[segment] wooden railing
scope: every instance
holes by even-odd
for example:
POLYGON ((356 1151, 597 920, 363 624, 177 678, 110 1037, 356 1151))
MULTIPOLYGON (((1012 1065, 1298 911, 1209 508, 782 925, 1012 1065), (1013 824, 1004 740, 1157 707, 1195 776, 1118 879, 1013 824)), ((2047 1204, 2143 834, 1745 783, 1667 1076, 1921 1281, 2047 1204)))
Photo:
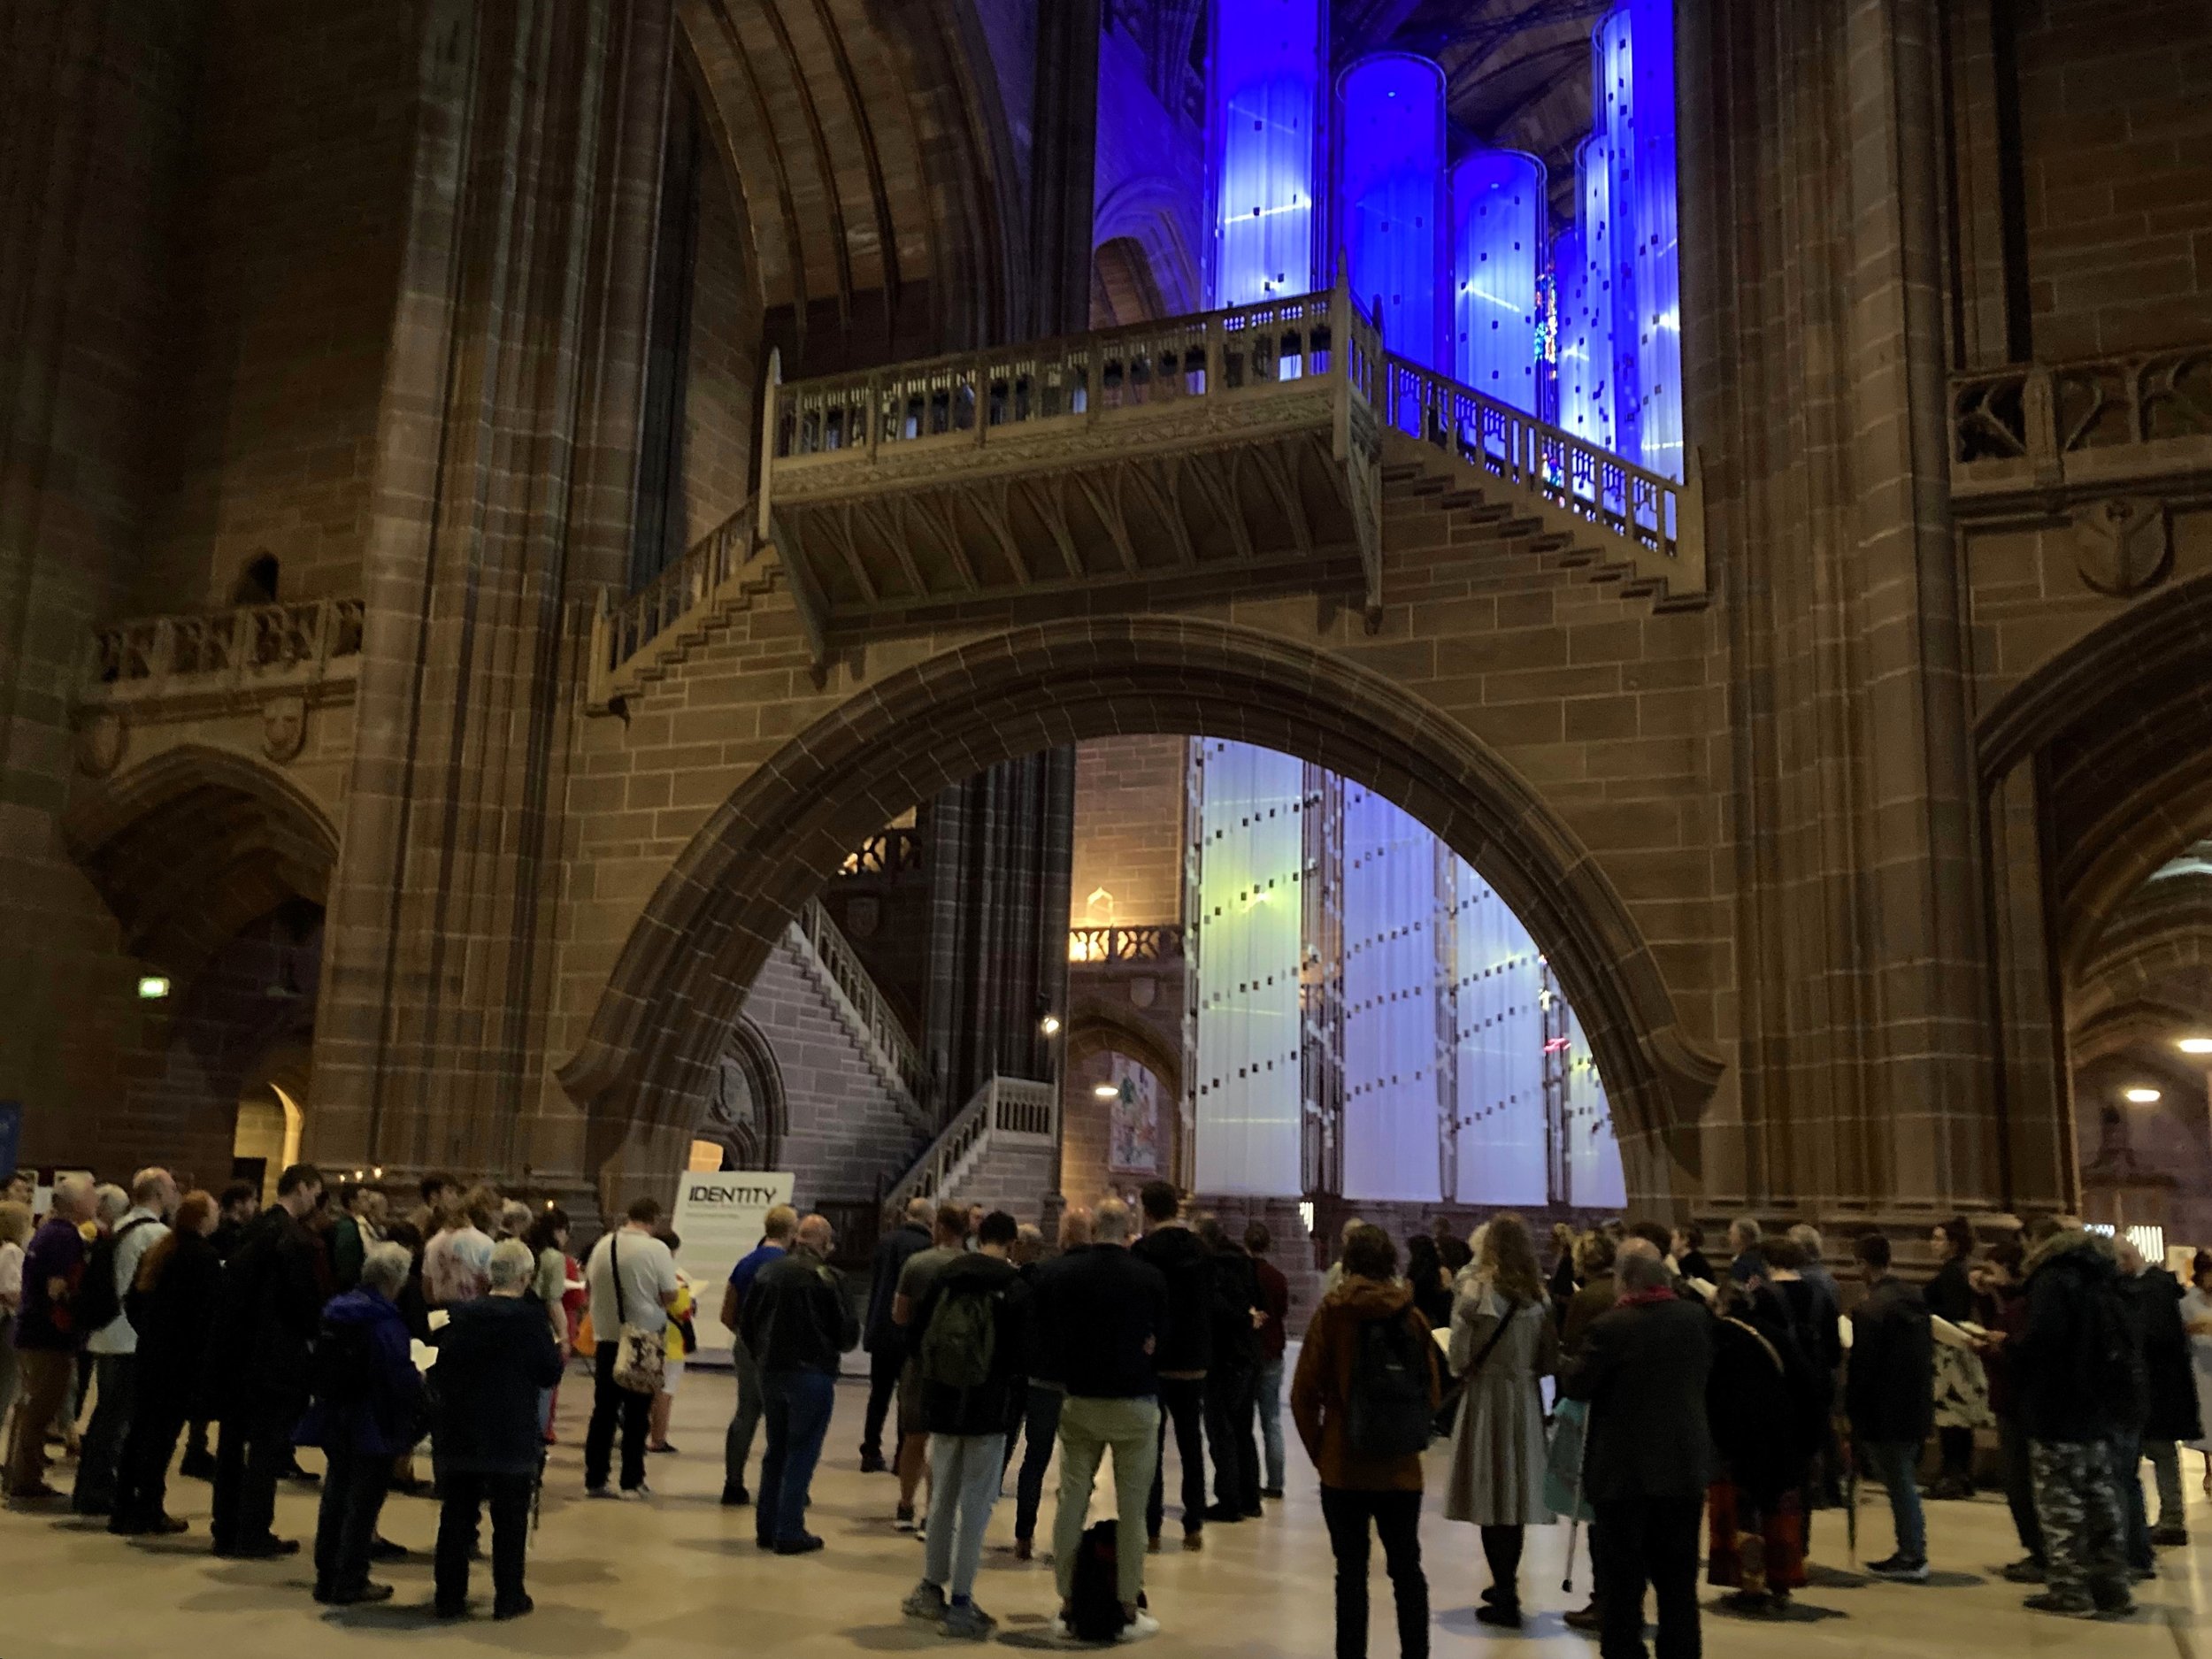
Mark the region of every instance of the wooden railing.
POLYGON ((1135 926, 1087 926, 1070 929, 1068 960, 1072 964, 1116 964, 1179 961, 1184 957, 1184 929, 1179 925, 1152 925, 1135 926))
POLYGON ((1691 476, 1684 484, 1655 473, 1555 426, 1394 354, 1388 360, 1387 388, 1381 404, 1385 423, 1398 431, 1458 454, 1465 462, 1671 564, 1683 586, 1702 588, 1704 564, 1702 495, 1694 451, 1690 457, 1691 476))
POLYGON ((857 450, 872 459, 886 446, 965 434, 975 446, 1094 418, 1107 411, 1169 403, 1345 374, 1370 401, 1379 384, 1380 354, 1374 329, 1339 290, 884 368, 810 380, 776 388, 770 461, 805 461, 857 450))
POLYGON ((364 603, 356 597, 245 607, 225 612, 133 619, 95 631, 84 677, 84 692, 88 700, 161 695, 165 692, 221 688, 232 685, 309 681, 351 672, 363 648, 364 603))
POLYGON ((880 1070, 903 1091, 910 1116, 926 1110, 929 1093, 927 1070, 913 1041, 849 943, 819 902, 809 902, 797 922, 803 937, 845 1004, 860 1038, 870 1048, 880 1070))
POLYGON ((1950 386, 1948 432, 1954 494, 1966 497, 2100 485, 2125 479, 2212 472, 2212 344, 2162 353, 2058 364, 2024 364, 1954 378, 1950 386))
POLYGON ((983 1157, 995 1139, 1033 1144, 1053 1144, 1057 1139, 1057 1099, 1051 1084, 995 1076, 984 1084, 886 1196, 887 1211, 895 1212, 917 1197, 933 1200, 951 1196, 983 1157))

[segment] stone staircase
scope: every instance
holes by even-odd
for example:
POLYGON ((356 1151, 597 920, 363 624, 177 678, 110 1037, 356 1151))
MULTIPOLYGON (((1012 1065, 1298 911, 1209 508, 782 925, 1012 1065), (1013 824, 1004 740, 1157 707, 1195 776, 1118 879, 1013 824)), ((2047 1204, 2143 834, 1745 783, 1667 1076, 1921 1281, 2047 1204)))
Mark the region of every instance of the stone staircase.
POLYGON ((1057 1187, 1057 1099, 1051 1084, 995 1077, 987 1081, 922 1153, 909 1171, 887 1194, 887 1206, 896 1208, 915 1198, 1005 1209, 1023 1221, 1040 1221, 1045 1195, 1057 1187))

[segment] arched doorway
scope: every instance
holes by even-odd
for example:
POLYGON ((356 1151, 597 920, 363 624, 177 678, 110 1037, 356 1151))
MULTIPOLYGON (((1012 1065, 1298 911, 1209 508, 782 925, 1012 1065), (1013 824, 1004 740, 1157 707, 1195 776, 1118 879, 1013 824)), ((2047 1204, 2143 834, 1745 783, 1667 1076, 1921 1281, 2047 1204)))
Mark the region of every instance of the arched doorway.
POLYGON ((751 775, 697 833, 647 905, 601 995, 587 1038, 559 1076, 591 1116, 593 1164, 674 1168, 680 1160, 744 990, 780 931, 856 845, 905 806, 980 768, 1016 756, 1112 732, 1183 733, 1235 739, 1295 756, 1366 785, 1419 819, 1492 883, 1547 952, 1565 995, 1582 1016, 1617 1117, 1632 1202, 1663 1205, 1695 1177, 1697 1113, 1720 1076, 1721 1063, 1681 1028, 1664 976, 1626 906, 1573 833, 1495 752, 1425 703, 1343 658, 1226 622, 1118 616, 1009 632, 949 651, 883 680, 800 734, 751 775))

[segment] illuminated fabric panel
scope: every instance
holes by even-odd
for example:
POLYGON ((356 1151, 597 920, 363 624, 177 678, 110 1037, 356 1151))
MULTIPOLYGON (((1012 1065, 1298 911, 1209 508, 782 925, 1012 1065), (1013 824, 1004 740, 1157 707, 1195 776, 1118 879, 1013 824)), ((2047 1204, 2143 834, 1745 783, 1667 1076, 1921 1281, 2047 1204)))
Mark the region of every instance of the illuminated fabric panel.
POLYGON ((1450 173, 1453 374, 1461 383, 1532 414, 1540 414, 1542 380, 1540 372, 1540 282, 1548 209, 1543 164, 1533 156, 1509 150, 1478 150, 1456 163, 1450 173))
POLYGON ((1436 840, 1419 822, 1360 785, 1344 787, 1342 847, 1343 1031, 1344 1077, 1342 1195, 1349 1199, 1436 1202, 1441 1198, 1442 1102, 1438 1072, 1438 903, 1436 840))
POLYGON ((1363 310, 1380 309, 1382 335, 1387 349, 1435 370, 1447 366, 1443 348, 1447 319, 1440 282, 1445 208, 1445 119, 1443 72, 1432 62, 1407 53, 1380 53, 1361 59, 1345 71, 1338 81, 1341 109, 1337 217, 1353 295, 1363 310))
POLYGON ((1583 199, 1595 303, 1609 307, 1608 339, 1611 365, 1608 391, 1613 413, 1610 449, 1632 460, 1640 456, 1636 279, 1636 232, 1632 174, 1634 78, 1630 14, 1625 4, 1604 17, 1594 33, 1594 134, 1583 149, 1583 199))
POLYGON ((1302 944, 1302 762, 1244 744, 1207 741, 1200 750, 1195 915, 1187 918, 1191 968, 1195 982, 1194 1057, 1195 1185, 1207 1193, 1284 1195, 1302 1191, 1301 1153, 1302 1083, 1299 972, 1302 944))
POLYGON ((1638 418, 1641 464, 1647 469, 1678 480, 1684 477, 1678 181, 1678 121, 1675 69, 1675 0, 1629 0, 1634 150, 1632 163, 1638 418))
POLYGON ((1578 1020, 1570 1006, 1567 1011, 1569 1060, 1563 1122, 1566 1184, 1562 1201, 1578 1206, 1618 1210, 1626 1205, 1624 1173, 1604 1089, 1591 1048, 1578 1020))
POLYGON ((1543 1073, 1542 966, 1539 951, 1520 921, 1471 867, 1456 861, 1450 921, 1455 931, 1456 980, 1453 987, 1458 1129, 1457 1202, 1475 1204, 1541 1205, 1548 1202, 1546 1107, 1543 1073))
POLYGON ((1593 134, 1578 150, 1578 193, 1581 219, 1574 232, 1580 261, 1578 319, 1586 361, 1581 372, 1588 394, 1586 439, 1617 454, 1615 395, 1615 287, 1610 262, 1610 176, 1606 143, 1601 134, 1593 134))
POLYGON ((1230 306, 1312 291, 1321 286, 1315 274, 1315 213, 1323 42, 1320 0, 1214 0, 1208 84, 1210 163, 1215 210, 1214 306, 1230 306))
POLYGON ((1593 326, 1589 304, 1589 278, 1582 232, 1578 227, 1561 232, 1552 242, 1551 259, 1555 276, 1559 335, 1557 351, 1558 426, 1592 443, 1603 443, 1598 434, 1601 420, 1598 388, 1602 380, 1593 357, 1593 326))

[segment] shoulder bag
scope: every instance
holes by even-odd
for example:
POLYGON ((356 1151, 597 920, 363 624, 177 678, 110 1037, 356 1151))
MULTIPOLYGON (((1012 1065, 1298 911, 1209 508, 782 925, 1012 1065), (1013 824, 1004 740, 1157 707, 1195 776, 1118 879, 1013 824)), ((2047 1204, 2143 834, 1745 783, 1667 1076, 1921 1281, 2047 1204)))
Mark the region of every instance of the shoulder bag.
POLYGON ((660 1392, 665 1375, 665 1332, 642 1329, 631 1322, 627 1315, 619 1266, 618 1232, 609 1236, 610 1271, 615 1291, 619 1331, 612 1376, 616 1386, 628 1392, 650 1395, 660 1392))

